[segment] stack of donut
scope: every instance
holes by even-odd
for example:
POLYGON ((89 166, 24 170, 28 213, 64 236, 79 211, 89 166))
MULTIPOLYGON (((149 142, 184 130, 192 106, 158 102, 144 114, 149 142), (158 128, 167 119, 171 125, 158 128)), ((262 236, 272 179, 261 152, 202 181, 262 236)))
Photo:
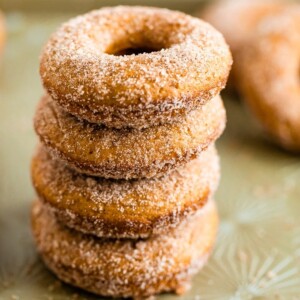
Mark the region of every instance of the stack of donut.
POLYGON ((35 115, 35 129, 41 142, 32 162, 32 178, 39 200, 34 203, 32 214, 32 227, 38 250, 47 266, 63 281, 103 296, 124 297, 144 297, 167 291, 184 292, 191 278, 202 266, 211 252, 217 231, 218 219, 213 197, 219 181, 219 163, 214 144, 225 128, 225 112, 219 93, 225 85, 232 62, 230 51, 221 34, 206 23, 182 13, 163 9, 139 7, 116 7, 101 9, 76 18, 63 25, 48 41, 41 56, 40 74, 47 94, 41 100, 35 115))

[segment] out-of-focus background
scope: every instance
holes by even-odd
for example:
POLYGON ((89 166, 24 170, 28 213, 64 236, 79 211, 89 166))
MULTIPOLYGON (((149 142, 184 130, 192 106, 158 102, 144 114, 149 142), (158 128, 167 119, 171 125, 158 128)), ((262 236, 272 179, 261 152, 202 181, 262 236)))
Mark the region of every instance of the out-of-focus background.
MULTIPOLYGON (((300 204, 300 161, 298 157, 281 150, 264 139, 257 124, 249 115, 243 104, 232 95, 225 93, 224 98, 228 114, 228 124, 226 132, 218 143, 218 147, 222 161, 222 179, 220 188, 216 197, 221 219, 219 237, 215 252, 209 263, 195 279, 192 290, 180 298, 170 295, 159 296, 159 299, 216 299, 300 299, 300 222, 299 218, 300 204)), ((181 10, 193 14, 203 5, 205 1, 187 0, 120 1, 72 0, 0 0, 0 8, 5 14, 7 26, 7 39, 0 67, 0 300, 21 300, 96 299, 96 297, 64 285, 49 273, 37 257, 30 232, 29 213, 31 203, 35 196, 31 185, 29 173, 30 159, 37 141, 32 128, 32 123, 35 107, 43 92, 38 72, 38 58, 43 44, 59 24, 73 16, 104 5, 133 4, 151 5, 181 10)))
POLYGON ((199 7, 199 4, 210 0, 142 0, 144 1, 132 0, 123 1, 115 0, 108 0, 104 1, 98 0, 62 0, 53 0, 49 1, 45 0, 1 0, 0 3, 2 9, 7 10, 12 10, 19 9, 24 11, 35 12, 45 11, 46 12, 58 12, 56 11, 65 12, 78 12, 80 13, 103 6, 111 6, 123 4, 124 5, 148 5, 160 7, 170 7, 187 12, 191 12, 199 7))

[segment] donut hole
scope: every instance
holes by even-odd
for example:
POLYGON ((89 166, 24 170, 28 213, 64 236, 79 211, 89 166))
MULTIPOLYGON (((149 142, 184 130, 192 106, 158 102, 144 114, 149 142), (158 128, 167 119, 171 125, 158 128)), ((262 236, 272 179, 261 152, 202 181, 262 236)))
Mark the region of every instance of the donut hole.
POLYGON ((185 16, 179 13, 174 14, 166 11, 160 12, 154 10, 147 13, 143 10, 135 12, 131 10, 123 14, 109 15, 109 26, 104 27, 93 36, 93 40, 96 42, 96 46, 100 44, 101 45, 101 49, 104 53, 116 56, 121 56, 147 54, 171 48, 184 42, 188 36, 190 36, 196 26, 185 16))
POLYGON ((117 51, 113 53, 108 53, 117 56, 135 55, 143 54, 148 53, 156 52, 161 50, 162 49, 157 49, 149 47, 131 47, 123 49, 117 51))
POLYGON ((115 56, 124 56, 146 54, 158 52, 162 50, 170 48, 178 42, 177 34, 173 33, 173 35, 169 36, 167 34, 161 27, 148 29, 150 28, 128 28, 124 29, 110 38, 104 47, 104 53, 115 56))
POLYGON ((137 36, 135 36, 135 40, 134 42, 128 41, 129 37, 125 38, 116 39, 113 43, 109 45, 105 52, 108 54, 116 56, 137 55, 141 54, 157 52, 163 49, 167 48, 169 47, 165 44, 153 41, 150 40, 145 38, 141 35, 137 36))

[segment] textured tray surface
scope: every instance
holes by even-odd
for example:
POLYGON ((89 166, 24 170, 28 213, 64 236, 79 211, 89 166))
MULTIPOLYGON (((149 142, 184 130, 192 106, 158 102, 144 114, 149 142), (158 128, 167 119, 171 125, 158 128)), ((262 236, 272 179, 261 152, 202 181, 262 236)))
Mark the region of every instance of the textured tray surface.
MULTIPOLYGON (((229 123, 225 134, 218 144, 222 160, 222 183, 216 198, 218 203, 222 222, 217 246, 213 257, 209 263, 195 279, 192 290, 181 298, 170 295, 159 296, 159 299, 296 299, 300 299, 300 184, 300 158, 287 154, 265 141, 258 128, 249 117, 242 105, 237 100, 226 97, 225 101, 228 111, 229 123)), ((51 14, 31 14, 9 13, 7 17, 9 34, 7 46, 0 70, 0 259, 0 300, 35 299, 55 300, 64 299, 95 299, 97 298, 62 284, 47 271, 36 255, 30 233, 29 218, 29 211, 34 195, 29 176, 29 162, 37 139, 33 133, 32 122, 33 113, 42 91, 38 73, 38 58, 41 46, 56 26, 70 16, 51 14)))

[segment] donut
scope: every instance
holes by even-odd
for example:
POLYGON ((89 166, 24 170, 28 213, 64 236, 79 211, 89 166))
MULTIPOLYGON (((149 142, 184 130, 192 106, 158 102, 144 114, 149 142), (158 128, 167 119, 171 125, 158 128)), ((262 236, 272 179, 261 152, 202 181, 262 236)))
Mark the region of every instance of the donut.
POLYGON ((262 20, 270 15, 275 14, 283 9, 284 5, 282 1, 272 0, 242 0, 238 1, 234 0, 220 0, 209 5, 203 10, 198 13, 199 16, 211 24, 216 28, 222 32, 232 51, 234 53, 240 49, 247 41, 262 20))
POLYGON ((213 142, 220 136, 224 129, 226 117, 222 101, 218 96, 200 108, 191 112, 182 122, 178 123, 155 126, 141 130, 128 128, 120 129, 113 129, 79 120, 66 112, 51 100, 49 96, 45 96, 39 104, 35 117, 35 129, 41 141, 48 149, 53 157, 57 157, 79 172, 94 176, 116 179, 130 179, 158 177, 194 159, 213 142))
POLYGON ((40 63, 40 72, 44 87, 55 101, 68 112, 82 119, 109 127, 120 128, 128 127, 135 128, 142 128, 180 121, 185 118, 186 114, 215 97, 225 85, 232 62, 231 54, 223 36, 208 24, 183 13, 160 8, 119 6, 112 8, 103 8, 75 18, 64 24, 52 36, 42 51, 40 63))
POLYGON ((81 232, 107 238, 146 238, 152 235, 161 234, 178 225, 182 220, 203 207, 216 190, 219 180, 220 173, 218 156, 213 146, 201 154, 199 158, 160 178, 127 181, 123 180, 117 181, 91 177, 77 173, 56 160, 51 159, 48 153, 41 146, 32 160, 32 180, 39 197, 49 208, 62 223, 81 232))
POLYGON ((4 47, 6 35, 5 24, 5 20, 4 16, 0 10, 0 55, 2 52, 4 47))
POLYGON ((282 13, 267 19, 259 28, 256 35, 243 49, 239 57, 239 74, 241 89, 247 103, 252 111, 264 128, 273 138, 277 143, 287 150, 296 151, 300 151, 300 95, 299 72, 300 50, 300 5, 291 9, 287 9, 282 13))
POLYGON ((247 42, 254 33, 256 28, 263 19, 282 10, 287 4, 281 1, 273 0, 220 0, 209 5, 197 13, 197 15, 214 26, 218 30, 223 34, 230 47, 233 55, 234 61, 232 72, 229 82, 229 86, 233 87, 234 84, 237 88, 238 83, 235 65, 239 63, 237 56, 240 50, 247 42))
POLYGON ((173 291, 181 293, 187 289, 191 278, 203 266, 212 250, 215 240, 218 224, 218 217, 214 203, 210 201, 201 213, 182 223, 176 229, 172 229, 164 235, 160 235, 144 240, 108 239, 96 238, 90 235, 85 235, 65 227, 53 217, 46 206, 37 200, 34 205, 32 211, 32 229, 38 250, 49 269, 63 281, 75 286, 102 296, 123 297, 147 297, 157 293, 173 291))

